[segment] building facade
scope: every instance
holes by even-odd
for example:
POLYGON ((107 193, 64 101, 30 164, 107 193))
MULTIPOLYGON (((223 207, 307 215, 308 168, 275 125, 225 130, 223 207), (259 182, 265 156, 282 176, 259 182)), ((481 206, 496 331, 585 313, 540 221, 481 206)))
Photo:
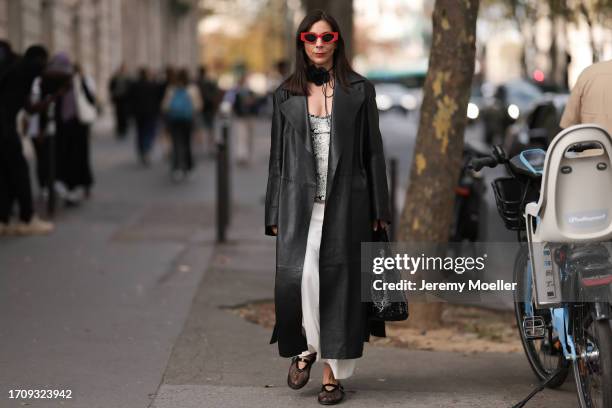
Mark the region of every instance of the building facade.
POLYGON ((107 90, 106 83, 116 68, 123 62, 131 72, 144 65, 158 71, 169 65, 184 67, 194 70, 199 60, 197 27, 200 16, 197 0, 0 0, 0 38, 8 39, 15 51, 22 52, 31 44, 44 44, 51 54, 62 51, 66 52, 83 67, 84 71, 93 77, 98 85, 98 92, 102 100, 106 99, 107 90))

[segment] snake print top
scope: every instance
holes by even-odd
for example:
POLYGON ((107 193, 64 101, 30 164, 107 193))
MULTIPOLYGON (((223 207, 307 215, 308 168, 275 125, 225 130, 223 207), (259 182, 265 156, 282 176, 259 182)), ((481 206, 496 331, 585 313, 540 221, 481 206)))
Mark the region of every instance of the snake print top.
POLYGON ((313 153, 315 158, 316 190, 315 201, 320 202, 326 201, 325 200, 329 152, 330 138, 330 124, 331 114, 324 117, 309 114, 310 125, 313 148, 313 153))

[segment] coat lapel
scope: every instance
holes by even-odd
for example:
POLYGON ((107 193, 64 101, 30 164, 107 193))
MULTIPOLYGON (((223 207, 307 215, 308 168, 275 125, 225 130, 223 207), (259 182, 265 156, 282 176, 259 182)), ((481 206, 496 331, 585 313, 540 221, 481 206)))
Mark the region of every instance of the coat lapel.
POLYGON ((309 132, 307 101, 305 96, 295 95, 290 97, 280 105, 280 109, 296 132, 308 151, 312 154, 312 143, 309 132))
POLYGON ((327 179, 326 193, 326 197, 330 197, 331 189, 338 165, 345 146, 347 137, 354 137, 355 128, 354 124, 356 115, 365 98, 363 90, 363 83, 361 78, 350 76, 351 86, 345 90, 339 83, 335 88, 333 99, 330 142, 330 148, 327 179))

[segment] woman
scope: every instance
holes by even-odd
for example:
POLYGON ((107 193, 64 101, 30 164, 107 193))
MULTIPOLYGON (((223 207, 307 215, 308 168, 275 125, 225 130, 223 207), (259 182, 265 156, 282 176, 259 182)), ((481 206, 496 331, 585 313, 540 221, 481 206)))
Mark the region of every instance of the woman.
POLYGON ((89 119, 84 121, 79 104, 81 96, 88 100, 80 102, 95 106, 95 98, 92 85, 87 84, 65 53, 58 53, 51 59, 42 76, 33 82, 31 94, 31 102, 49 100, 49 108, 41 113, 30 126, 28 133, 33 137, 37 161, 37 174, 41 191, 47 191, 51 188, 50 179, 56 180, 52 187, 60 194, 67 206, 77 205, 80 198, 76 190, 81 187, 88 198, 94 181, 90 157, 89 131, 90 127, 89 119))
POLYGON ((0 40, 0 235, 7 234, 22 234, 26 235, 50 233, 53 229, 53 224, 42 220, 35 214, 31 190, 29 166, 23 152, 23 148, 19 133, 23 131, 22 120, 24 110, 31 114, 45 108, 43 104, 31 104, 28 100, 30 88, 34 80, 43 70, 47 62, 48 56, 47 50, 39 45, 29 46, 21 60, 16 56, 8 43, 0 40), (10 225, 10 215, 15 200, 19 208, 19 223, 10 225))
MULTIPOLYGON (((72 135, 73 139, 71 143, 72 147, 71 152, 72 170, 67 180, 68 188, 72 190, 77 187, 82 187, 85 198, 89 199, 91 194, 91 189, 94 183, 94 177, 91 162, 91 153, 90 134, 91 128, 97 117, 97 107, 98 105, 95 93, 96 89, 94 81, 89 75, 85 74, 79 64, 74 64, 74 70, 75 72, 72 78, 72 93, 71 97, 74 98, 76 107, 76 118, 68 125, 72 127, 72 135)), ((60 129, 62 124, 60 121, 60 129)))
POLYGON ((199 91, 195 85, 190 83, 188 71, 182 68, 178 73, 175 83, 168 86, 163 101, 163 109, 166 115, 168 129, 171 136, 172 144, 172 175, 174 180, 178 181, 186 177, 193 170, 192 137, 193 124, 195 116, 202 108, 202 103, 199 91))
POLYGON ((115 73, 111 78, 109 85, 110 100, 114 106, 115 126, 116 137, 119 139, 123 139, 126 137, 128 128, 129 106, 129 91, 131 83, 130 77, 128 76, 125 64, 121 64, 115 73))
POLYGON ((352 375, 357 357, 362 357, 364 341, 368 341, 370 334, 385 337, 384 323, 368 320, 366 303, 361 303, 360 258, 361 242, 372 241, 373 230, 387 227, 391 218, 383 148, 379 129, 374 87, 369 81, 352 70, 345 56, 344 42, 336 20, 318 9, 306 16, 297 30, 295 72, 276 89, 273 96, 273 114, 271 134, 271 147, 265 211, 265 234, 276 236, 275 326, 270 343, 278 342, 280 356, 293 358, 289 369, 288 385, 297 390, 306 384, 312 364, 316 361, 324 362, 323 384, 317 400, 325 405, 339 403, 345 395, 338 380, 352 375))
POLYGON ((246 82, 247 74, 243 73, 239 77, 237 85, 233 90, 234 92, 233 111, 235 120, 236 150, 237 163, 242 166, 246 166, 252 161, 254 129, 256 112, 256 103, 255 96, 252 90, 248 87, 246 82))

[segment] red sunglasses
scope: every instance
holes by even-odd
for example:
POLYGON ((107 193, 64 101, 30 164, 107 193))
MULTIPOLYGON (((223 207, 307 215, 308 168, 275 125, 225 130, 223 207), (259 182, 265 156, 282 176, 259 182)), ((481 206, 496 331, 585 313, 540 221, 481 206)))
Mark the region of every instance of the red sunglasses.
POLYGON ((319 34, 312 32, 301 32, 300 37, 301 41, 311 44, 316 43, 317 39, 321 37, 323 44, 328 44, 334 42, 338 40, 338 32, 327 32, 319 34))

